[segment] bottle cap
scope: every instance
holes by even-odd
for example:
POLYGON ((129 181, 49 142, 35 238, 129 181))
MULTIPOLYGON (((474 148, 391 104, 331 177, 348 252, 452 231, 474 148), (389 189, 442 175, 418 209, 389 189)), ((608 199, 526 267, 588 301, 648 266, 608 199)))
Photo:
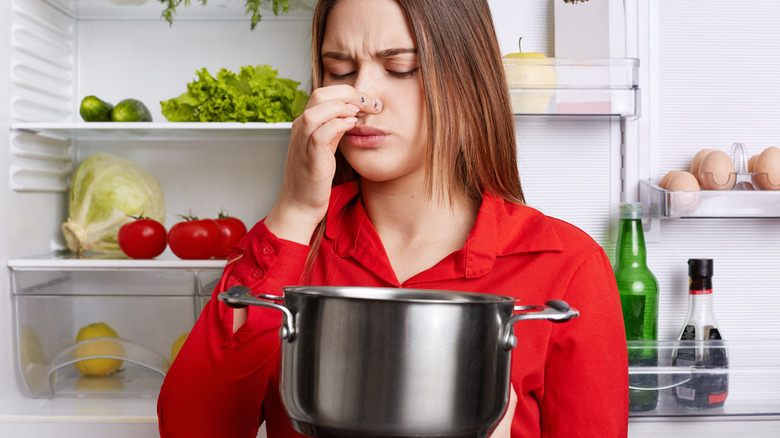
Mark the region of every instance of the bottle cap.
POLYGON ((642 219, 643 215, 643 208, 641 203, 622 203, 619 209, 620 215, 620 219, 642 219))
POLYGON ((688 259, 689 273, 689 277, 711 277, 713 274, 713 259, 688 259))

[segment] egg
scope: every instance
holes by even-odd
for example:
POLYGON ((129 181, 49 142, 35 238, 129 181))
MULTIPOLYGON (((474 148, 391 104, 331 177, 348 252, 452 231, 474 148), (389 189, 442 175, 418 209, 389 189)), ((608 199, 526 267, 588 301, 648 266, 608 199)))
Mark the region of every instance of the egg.
POLYGON ((698 170, 698 177, 702 190, 731 190, 734 186, 736 182, 736 173, 733 161, 725 152, 719 151, 712 151, 703 158, 698 170))
POLYGON ((750 157, 747 164, 747 171, 750 173, 752 173, 754 168, 755 162, 759 155, 760 154, 757 154, 750 157))
POLYGON ((701 196, 699 183, 696 178, 692 173, 684 171, 678 171, 667 181, 666 189, 673 192, 669 194, 670 216, 687 216, 694 212, 701 204, 701 196))
POLYGON ((669 179, 666 184, 666 189, 670 191, 697 191, 701 190, 699 183, 692 173, 684 171, 671 171, 675 172, 669 179))
POLYGON ((658 185, 662 188, 664 189, 668 188, 665 186, 669 183, 668 182, 675 174, 679 172, 678 170, 672 170, 667 173, 660 181, 658 185))
POLYGON ((691 163, 689 171, 692 174, 698 179, 698 172, 700 164, 707 155, 713 151, 712 149, 706 148, 699 151, 694 157, 691 163))
POLYGON ((780 190, 780 148, 774 147, 770 147, 762 151, 756 159, 753 169, 754 174, 752 178, 755 185, 762 190, 780 190))

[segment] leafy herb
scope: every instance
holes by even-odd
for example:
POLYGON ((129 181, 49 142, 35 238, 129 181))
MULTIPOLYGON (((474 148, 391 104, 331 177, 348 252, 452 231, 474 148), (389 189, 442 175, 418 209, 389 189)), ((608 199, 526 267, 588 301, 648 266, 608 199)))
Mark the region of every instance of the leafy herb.
MULTIPOLYGON (((245 0, 247 14, 252 13, 250 30, 254 30, 256 26, 262 18, 262 16, 259 11, 261 3, 266 2, 271 3, 273 13, 277 16, 281 13, 286 13, 289 9, 289 0, 245 0)), ((165 7, 162 13, 162 17, 171 24, 173 23, 173 17, 176 13, 177 7, 183 3, 185 7, 190 6, 192 0, 159 0, 165 7)), ((207 4, 207 0, 199 0, 203 6, 207 4)))
POLYGON ((298 90, 299 82, 289 79, 277 77, 277 71, 268 65, 242 66, 240 73, 236 74, 224 68, 220 70, 215 78, 204 68, 196 72, 198 78, 187 85, 187 91, 178 97, 161 102, 162 112, 168 121, 175 122, 290 122, 302 113, 308 100, 308 93, 298 90))

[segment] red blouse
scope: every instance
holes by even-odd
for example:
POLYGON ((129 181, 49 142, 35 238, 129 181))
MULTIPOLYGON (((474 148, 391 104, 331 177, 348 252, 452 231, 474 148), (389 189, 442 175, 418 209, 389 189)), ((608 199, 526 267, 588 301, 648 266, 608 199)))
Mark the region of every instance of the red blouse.
MULTIPOLYGON (((513 349, 511 383, 519 398, 512 425, 512 437, 626 437, 628 416, 627 356, 620 301, 610 264, 602 248, 578 228, 526 206, 516 205, 490 195, 485 195, 475 223, 463 248, 449 255, 434 266, 399 284, 380 240, 365 212, 356 182, 333 188, 325 235, 312 274, 312 284, 437 289, 492 293, 517 297, 522 304, 541 304, 551 299, 563 299, 582 314, 568 323, 554 324, 547 321, 524 321, 516 324, 517 347, 513 349)), ((298 437, 285 414, 279 391, 280 337, 281 312, 249 306, 248 321, 234 334, 232 330, 232 310, 213 297, 207 304, 164 380, 157 403, 161 437, 253 437, 264 420, 269 438, 298 437)), ((214 294, 241 283, 257 293, 281 295, 280 288, 299 283, 310 247, 277 238, 260 221, 232 252, 229 263, 214 294)))

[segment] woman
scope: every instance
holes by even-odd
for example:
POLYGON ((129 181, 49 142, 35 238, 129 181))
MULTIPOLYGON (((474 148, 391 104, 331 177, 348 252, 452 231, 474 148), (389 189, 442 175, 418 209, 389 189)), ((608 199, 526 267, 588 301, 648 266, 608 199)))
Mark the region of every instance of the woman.
MULTIPOLYGON (((256 293, 278 294, 279 288, 293 284, 352 285, 489 292, 514 295, 529 304, 562 298, 581 311, 580 317, 567 323, 523 322, 512 364, 512 402, 493 436, 568 437, 625 437, 627 426, 627 364, 621 308, 611 268, 603 250, 581 230, 525 206, 517 169, 513 117, 487 0, 321 0, 316 7, 313 24, 313 91, 305 112, 293 124, 284 179, 277 203, 233 251, 215 294, 240 283, 256 293)), ((159 400, 160 433, 165 437, 194 436, 254 437, 263 420, 270 438, 297 436, 283 410, 278 389, 280 350, 278 312, 257 308, 232 310, 214 298, 208 303, 164 381, 159 400)))

